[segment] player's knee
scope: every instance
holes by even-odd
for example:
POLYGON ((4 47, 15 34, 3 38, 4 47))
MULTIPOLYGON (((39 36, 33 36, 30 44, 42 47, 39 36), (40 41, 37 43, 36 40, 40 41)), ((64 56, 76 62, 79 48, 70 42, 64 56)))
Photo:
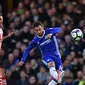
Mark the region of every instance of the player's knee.
POLYGON ((55 68, 55 63, 53 62, 49 62, 48 64, 48 68, 52 67, 53 65, 55 68))

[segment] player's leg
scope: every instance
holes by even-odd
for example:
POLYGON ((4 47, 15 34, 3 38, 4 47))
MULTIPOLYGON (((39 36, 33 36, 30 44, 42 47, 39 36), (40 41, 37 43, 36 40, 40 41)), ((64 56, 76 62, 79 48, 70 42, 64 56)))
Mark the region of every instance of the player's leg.
POLYGON ((4 68, 0 67, 0 85, 7 85, 6 78, 4 71, 4 68))
POLYGON ((50 74, 52 77, 56 82, 57 84, 58 80, 58 74, 56 70, 55 64, 52 58, 51 58, 47 56, 48 57, 44 57, 43 59, 43 63, 46 64, 49 70, 50 74))
POLYGON ((59 78, 58 83, 62 83, 62 82, 64 75, 64 71, 62 70, 63 71, 57 70, 57 72, 59 76, 59 78))
POLYGON ((58 75, 58 74, 56 70, 55 63, 52 61, 47 64, 49 69, 50 74, 55 82, 58 83, 59 76, 58 75))
POLYGON ((52 79, 48 85, 57 85, 57 83, 53 80, 52 79))
POLYGON ((59 77, 58 78, 58 83, 61 83, 63 78, 64 74, 62 63, 61 59, 56 57, 51 58, 54 60, 57 72, 59 77))
POLYGON ((5 69, 3 67, 3 71, 2 80, 2 85, 7 85, 6 77, 5 73, 5 69))

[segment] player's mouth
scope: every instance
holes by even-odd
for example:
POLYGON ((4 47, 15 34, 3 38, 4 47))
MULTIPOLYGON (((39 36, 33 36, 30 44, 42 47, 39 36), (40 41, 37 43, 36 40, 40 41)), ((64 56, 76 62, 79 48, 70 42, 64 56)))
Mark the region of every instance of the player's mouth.
POLYGON ((43 35, 40 33, 37 35, 41 37, 43 35))

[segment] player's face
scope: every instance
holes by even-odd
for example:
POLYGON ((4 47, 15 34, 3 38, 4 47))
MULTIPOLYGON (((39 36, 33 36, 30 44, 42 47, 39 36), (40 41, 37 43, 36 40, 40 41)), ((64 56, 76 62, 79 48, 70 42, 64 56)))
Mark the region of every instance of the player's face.
POLYGON ((4 23, 3 22, 3 18, 4 17, 0 16, 0 24, 4 23))
POLYGON ((43 37, 43 33, 44 31, 42 26, 37 26, 39 27, 35 27, 35 34, 41 37, 42 35, 43 37))

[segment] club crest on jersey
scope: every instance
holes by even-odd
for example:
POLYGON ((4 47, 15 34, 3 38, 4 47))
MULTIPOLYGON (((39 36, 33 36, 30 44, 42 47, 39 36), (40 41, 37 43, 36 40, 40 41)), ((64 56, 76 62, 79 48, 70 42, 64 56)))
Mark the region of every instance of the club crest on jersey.
POLYGON ((39 44, 41 42, 36 43, 39 44))
POLYGON ((45 39, 48 39, 48 35, 47 36, 46 34, 45 39))

